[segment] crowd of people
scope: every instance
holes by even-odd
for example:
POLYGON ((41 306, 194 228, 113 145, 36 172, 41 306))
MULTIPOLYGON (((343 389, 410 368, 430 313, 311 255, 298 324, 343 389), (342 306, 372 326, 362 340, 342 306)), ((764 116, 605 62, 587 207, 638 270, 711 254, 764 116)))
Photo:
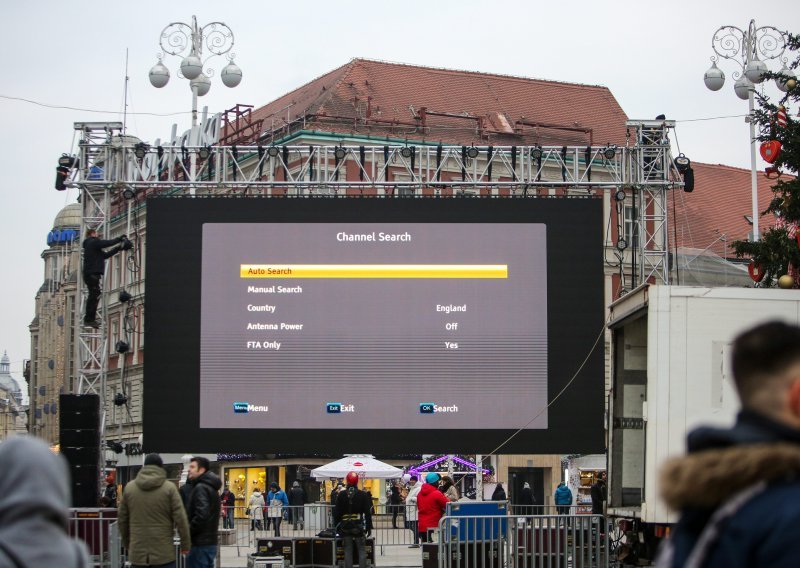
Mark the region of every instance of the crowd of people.
MULTIPOLYGON (((800 510, 796 505, 800 487, 800 328, 773 321, 748 331, 737 338, 733 345, 732 371, 742 408, 732 428, 700 428, 689 433, 688 455, 671 460, 664 470, 663 499, 682 514, 657 559, 657 567, 698 566, 797 566, 794 529, 800 510)), ((220 519, 224 528, 233 528, 235 497, 222 483, 204 456, 190 459, 187 482, 180 490, 168 478, 160 455, 148 453, 139 472, 118 498, 109 477, 103 497, 108 504, 118 501, 118 528, 133 568, 149 566, 175 567, 175 531, 189 568, 214 567, 220 519)), ((0 444, 0 566, 59 566, 81 568, 89 565, 84 545, 70 537, 68 527, 69 473, 66 461, 38 439, 21 435, 0 444)), ((423 482, 411 475, 406 485, 396 485, 389 489, 388 500, 393 527, 399 528, 398 517, 404 513, 406 526, 414 532, 414 545, 428 541, 450 503, 460 498, 452 478, 429 472, 423 482)), ((345 567, 353 566, 353 548, 357 550, 360 565, 365 565, 365 540, 373 531, 371 494, 358 488, 359 476, 351 471, 332 497, 334 526, 345 543, 345 567)), ((284 509, 294 510, 293 526, 302 526, 303 491, 295 481, 288 495, 273 481, 266 496, 256 490, 250 500, 249 513, 254 530, 266 518, 279 536, 284 509)), ((593 514, 603 514, 607 491, 603 475, 591 487, 593 514)), ((561 482, 553 495, 559 514, 568 514, 574 498, 570 490, 561 482)), ((533 505, 533 494, 527 482, 520 491, 523 504, 533 505)), ((508 500, 501 482, 496 485, 492 501, 508 500)))

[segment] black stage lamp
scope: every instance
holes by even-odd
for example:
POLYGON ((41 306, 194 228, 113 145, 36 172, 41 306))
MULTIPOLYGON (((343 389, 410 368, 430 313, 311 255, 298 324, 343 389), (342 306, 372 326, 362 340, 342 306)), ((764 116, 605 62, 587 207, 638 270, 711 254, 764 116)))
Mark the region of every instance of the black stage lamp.
POLYGON ((122 192, 122 197, 126 200, 131 200, 135 198, 136 197, 136 193, 134 189, 130 187, 126 187, 122 192))
POLYGON ((278 147, 274 146, 270 146, 267 150, 267 153, 269 157, 274 158, 278 156, 279 155, 279 151, 278 147))
POLYGON ((125 405, 128 401, 128 400, 127 396, 123 393, 117 393, 114 398, 113 401, 115 406, 121 406, 125 405))
POLYGON ((142 160, 145 156, 148 150, 148 145, 142 142, 138 142, 134 147, 134 154, 137 159, 142 160))
POLYGON ((626 197, 626 193, 623 189, 619 189, 615 192, 614 197, 614 199, 619 202, 624 201, 626 197))
POLYGON ((341 146, 335 148, 334 155, 336 159, 337 160, 341 160, 345 158, 346 154, 346 149, 341 146))
POLYGON ((119 295, 118 299, 120 303, 125 303, 129 302, 132 298, 131 294, 124 290, 119 293, 119 295))
POLYGON ((203 147, 201 147, 198 151, 198 156, 201 160, 205 160, 209 158, 211 154, 211 148, 207 146, 203 147))
POLYGON ((400 150, 400 153, 402 157, 407 159, 411 157, 412 153, 412 151, 410 147, 406 146, 400 150))
POLYGON ((540 145, 536 145, 538 146, 533 147, 530 152, 531 158, 535 160, 539 160, 542 159, 543 153, 542 147, 540 145))
POLYGON ((467 156, 472 159, 477 158, 479 154, 479 149, 474 146, 472 146, 467 149, 467 156))
POLYGON ((681 152, 674 160, 675 168, 683 175, 689 168, 691 164, 690 159, 681 152))
POLYGON ((118 340, 115 346, 115 348, 117 353, 123 354, 129 351, 130 347, 128 343, 122 340, 118 340))
POLYGON ((607 160, 611 160, 615 158, 617 149, 617 145, 608 145, 603 151, 603 155, 607 160))

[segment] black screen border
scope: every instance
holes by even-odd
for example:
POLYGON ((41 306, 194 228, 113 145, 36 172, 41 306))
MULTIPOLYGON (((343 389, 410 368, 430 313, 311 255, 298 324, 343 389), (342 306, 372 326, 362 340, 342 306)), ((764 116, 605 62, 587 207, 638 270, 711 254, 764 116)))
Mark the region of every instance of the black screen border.
POLYGON ((335 197, 269 198, 255 197, 159 197, 147 199, 145 355, 144 359, 143 410, 144 448, 149 452, 309 454, 338 456, 344 453, 368 453, 380 455, 444 453, 487 454, 513 435, 515 430, 467 429, 450 430, 370 429, 200 429, 199 424, 200 329, 202 246, 203 223, 332 223, 403 223, 544 223, 547 227, 548 314, 548 396, 551 401, 575 374, 586 356, 587 361, 572 383, 548 409, 548 429, 519 431, 499 452, 504 454, 599 453, 604 452, 604 341, 598 339, 604 327, 602 199, 494 198, 347 198, 335 197))

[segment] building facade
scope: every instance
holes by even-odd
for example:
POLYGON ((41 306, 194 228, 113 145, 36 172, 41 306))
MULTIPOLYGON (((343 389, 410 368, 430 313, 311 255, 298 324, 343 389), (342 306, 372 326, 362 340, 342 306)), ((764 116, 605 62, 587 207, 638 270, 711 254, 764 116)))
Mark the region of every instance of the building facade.
POLYGON ((79 237, 82 211, 80 204, 70 204, 60 211, 54 221, 53 228, 47 236, 47 247, 41 254, 44 266, 44 278, 35 298, 35 315, 29 327, 31 339, 31 357, 29 382, 30 406, 28 427, 31 433, 42 438, 52 445, 58 444, 59 422, 59 394, 71 393, 71 378, 75 373, 75 349, 74 320, 76 308, 76 296, 80 264, 79 237))
POLYGON ((6 351, 0 360, 0 441, 14 435, 27 433, 27 416, 28 406, 25 392, 26 388, 23 382, 11 375, 10 368, 10 360, 6 351))

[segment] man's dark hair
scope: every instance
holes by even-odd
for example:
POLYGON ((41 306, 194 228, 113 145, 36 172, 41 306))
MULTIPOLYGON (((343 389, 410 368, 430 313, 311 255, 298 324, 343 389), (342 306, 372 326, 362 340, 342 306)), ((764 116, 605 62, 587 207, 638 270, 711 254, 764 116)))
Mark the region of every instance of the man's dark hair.
POLYGON ((147 454, 144 460, 144 465, 156 465, 163 468, 163 461, 160 455, 156 453, 147 454))
POLYGON ((771 388, 764 384, 765 380, 776 378, 793 365, 800 362, 800 327, 776 321, 772 321, 755 327, 741 334, 734 340, 732 358, 732 369, 737 389, 743 405, 746 406, 756 392, 763 388, 771 388))
POLYGON ((189 460, 197 464, 198 469, 201 468, 207 471, 211 470, 210 469, 210 462, 207 458, 200 456, 196 456, 189 460))
POLYGON ((412 481, 412 480, 416 482, 417 480, 418 482, 418 477, 416 475, 412 475, 409 480, 412 481))

